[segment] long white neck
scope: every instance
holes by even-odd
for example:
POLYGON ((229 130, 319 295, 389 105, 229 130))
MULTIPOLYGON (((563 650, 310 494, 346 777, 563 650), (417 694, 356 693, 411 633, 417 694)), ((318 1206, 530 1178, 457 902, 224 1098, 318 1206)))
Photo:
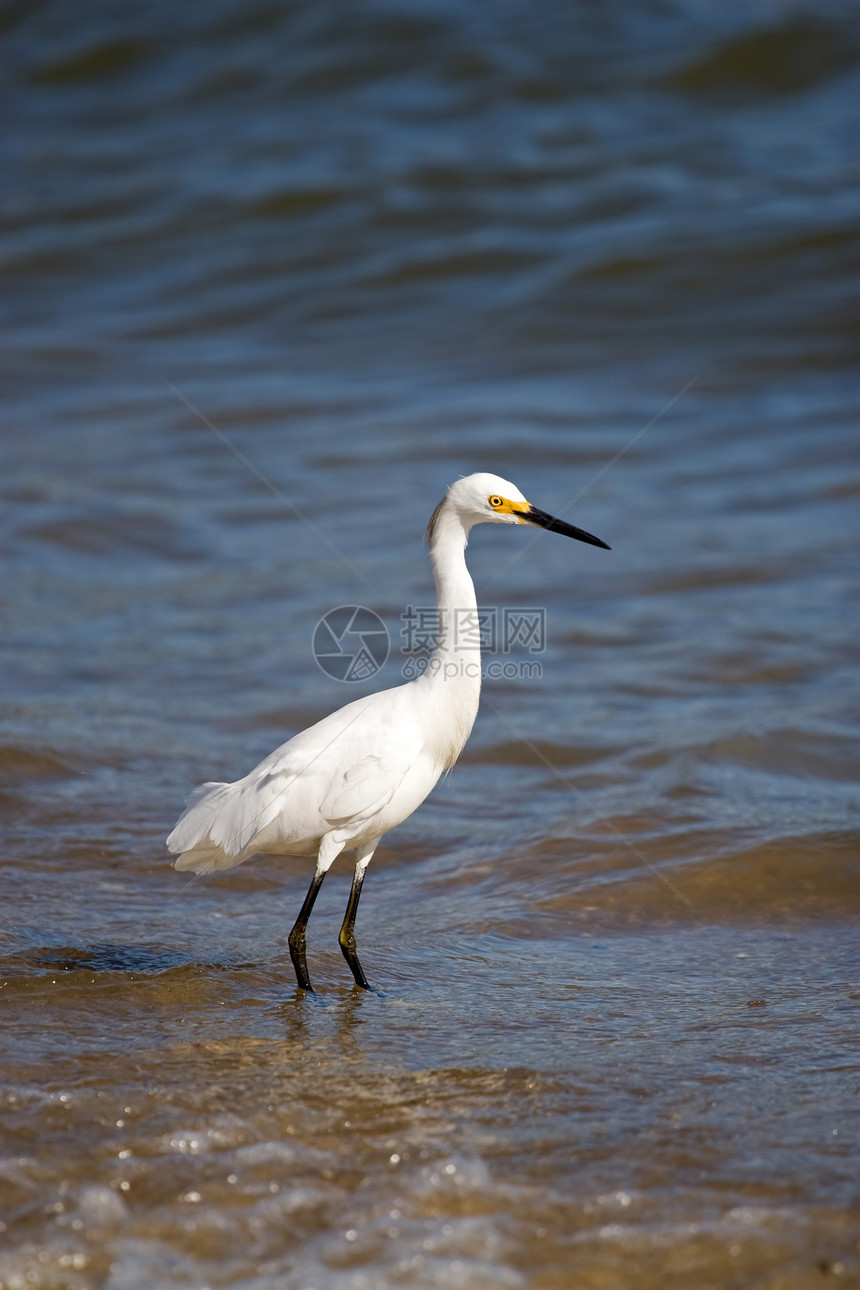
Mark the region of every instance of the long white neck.
POLYGON ((478 710, 481 684, 481 659, 480 636, 475 589, 464 559, 469 530, 455 509, 445 505, 438 514, 431 539, 430 552, 437 592, 438 615, 436 647, 426 670, 419 683, 426 691, 436 718, 446 766, 453 765, 470 733, 478 710))

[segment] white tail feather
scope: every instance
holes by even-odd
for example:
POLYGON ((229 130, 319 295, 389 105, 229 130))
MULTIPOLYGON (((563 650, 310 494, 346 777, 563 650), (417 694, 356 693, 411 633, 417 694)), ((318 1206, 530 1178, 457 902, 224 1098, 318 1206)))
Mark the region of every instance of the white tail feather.
POLYGON ((179 871, 192 871, 198 875, 205 875, 235 867, 243 862, 248 857, 244 855, 231 856, 219 849, 202 847, 185 851, 173 863, 173 868, 179 871))
POLYGON ((240 864, 247 856, 241 847, 234 852, 211 835, 215 832, 220 811, 229 799, 229 791, 235 785, 216 782, 208 782, 197 787, 190 795, 183 813, 167 840, 167 848, 178 857, 173 866, 177 870, 191 870, 198 874, 205 874, 228 869, 240 864))

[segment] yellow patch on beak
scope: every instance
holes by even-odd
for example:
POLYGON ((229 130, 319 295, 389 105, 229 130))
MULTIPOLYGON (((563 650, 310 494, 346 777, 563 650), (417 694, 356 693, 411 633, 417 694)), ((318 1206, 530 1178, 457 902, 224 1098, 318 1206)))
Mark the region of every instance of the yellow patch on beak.
POLYGON ((522 517, 530 510, 530 505, 526 502, 514 502, 497 494, 492 494, 488 499, 489 504, 494 512, 498 514, 513 514, 519 523, 525 523, 526 519, 522 517))

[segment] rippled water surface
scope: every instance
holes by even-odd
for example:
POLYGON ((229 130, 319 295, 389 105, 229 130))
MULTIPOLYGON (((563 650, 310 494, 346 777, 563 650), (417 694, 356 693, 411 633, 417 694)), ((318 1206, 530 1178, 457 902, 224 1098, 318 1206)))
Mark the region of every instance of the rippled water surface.
POLYGON ((4 221, 6 396, 3 513, 6 715, 2 747, 0 1286, 4 1290, 496 1288, 803 1290, 857 1279, 855 1088, 858 887, 856 622, 855 122, 857 43, 849 3, 404 3, 168 6, 8 5, 4 221), (162 841, 196 782, 240 777, 278 743, 343 702, 401 678, 406 610, 434 603, 421 531, 448 482, 476 469, 511 477, 534 503, 604 537, 611 552, 509 529, 477 529, 468 552, 480 603, 493 613, 545 611, 542 651, 489 655, 481 714, 460 765, 380 848, 366 882, 357 934, 374 995, 354 992, 337 944, 350 864, 335 865, 310 923, 309 960, 317 995, 297 996, 285 940, 311 875, 305 862, 265 858, 192 884, 170 869, 162 841), (367 605, 384 619, 393 649, 384 670, 364 683, 337 683, 315 664, 310 641, 320 617, 338 605, 367 605))

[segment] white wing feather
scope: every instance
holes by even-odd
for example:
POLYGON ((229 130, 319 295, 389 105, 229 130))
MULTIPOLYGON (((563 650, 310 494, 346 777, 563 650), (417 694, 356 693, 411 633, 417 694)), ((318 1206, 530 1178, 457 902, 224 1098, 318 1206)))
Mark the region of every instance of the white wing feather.
POLYGON ((389 804, 422 750, 421 728, 410 708, 408 687, 403 686, 358 700, 303 731, 264 759, 249 775, 233 783, 208 783, 196 789, 166 844, 174 854, 181 853, 174 867, 204 872, 233 867, 256 852, 264 839, 267 849, 313 853, 322 835, 335 830, 346 839, 389 804))

